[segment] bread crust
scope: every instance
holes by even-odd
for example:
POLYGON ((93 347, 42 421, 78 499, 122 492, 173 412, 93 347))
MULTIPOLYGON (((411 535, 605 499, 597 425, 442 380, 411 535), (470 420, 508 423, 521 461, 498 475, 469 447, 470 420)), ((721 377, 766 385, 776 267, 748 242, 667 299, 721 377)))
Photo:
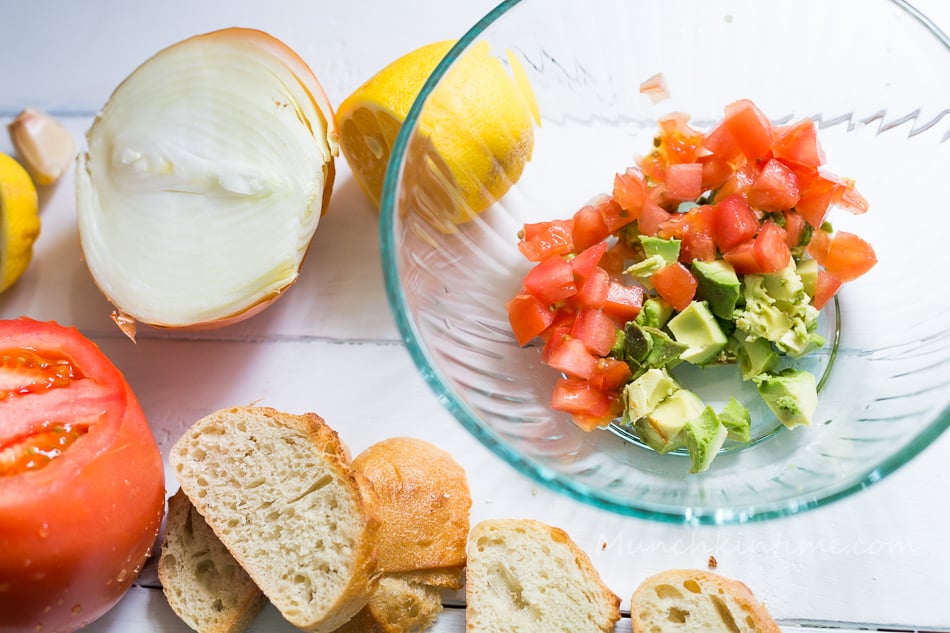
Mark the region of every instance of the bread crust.
POLYGON ((737 630, 741 633, 782 633, 765 607, 754 595, 750 588, 740 581, 728 578, 709 571, 688 569, 673 569, 658 573, 644 580, 635 590, 631 599, 631 617, 633 633, 649 633, 658 616, 665 618, 664 630, 675 631, 732 631, 737 630), (695 605, 695 601, 704 599, 715 600, 713 609, 717 620, 697 620, 702 617, 695 605), (723 608, 727 609, 733 622, 728 624, 721 619, 723 608), (684 619, 680 626, 671 625, 668 618, 684 619), (675 596, 678 591, 682 597, 675 596))
POLYGON ((379 568, 385 572, 418 572, 422 570, 462 569, 466 561, 465 547, 470 525, 471 496, 465 471, 447 452, 426 441, 409 437, 394 437, 379 442, 366 449, 354 459, 352 466, 372 483, 378 499, 378 509, 382 524, 379 534, 379 568))
MULTIPOLYGON (((359 473, 352 470, 347 462, 348 452, 336 433, 315 413, 296 415, 265 407, 233 407, 215 412, 196 422, 178 441, 170 453, 169 460, 178 477, 182 489, 217 536, 286 619, 295 626, 311 633, 329 633, 354 616, 368 601, 378 583, 377 548, 379 525, 378 508, 372 485, 359 473), (317 601, 328 601, 307 612, 298 609, 293 600, 275 581, 274 573, 260 564, 259 557, 270 553, 271 544, 254 544, 237 537, 221 512, 222 496, 237 493, 220 481, 223 475, 211 473, 206 460, 218 459, 242 461, 242 455, 209 455, 208 451, 216 451, 233 442, 248 452, 270 450, 263 440, 253 446, 245 446, 255 433, 263 435, 271 431, 283 441, 305 446, 346 492, 347 502, 359 520, 348 561, 349 568, 340 572, 346 580, 342 590, 335 596, 313 595, 308 604, 313 605, 317 601)), ((286 489, 289 482, 309 476, 294 469, 298 465, 269 464, 268 455, 262 455, 267 472, 258 474, 262 479, 275 478, 270 484, 276 490, 286 489)), ((260 513, 248 512, 245 518, 249 527, 244 534, 273 529, 260 513)), ((293 572, 294 560, 267 561, 293 572)), ((300 537, 277 529, 277 535, 291 539, 300 537)), ((279 557, 280 543, 273 543, 272 554, 279 557)), ((238 478, 244 473, 227 473, 225 477, 238 478)), ((296 563, 302 566, 314 561, 301 559, 296 563)))

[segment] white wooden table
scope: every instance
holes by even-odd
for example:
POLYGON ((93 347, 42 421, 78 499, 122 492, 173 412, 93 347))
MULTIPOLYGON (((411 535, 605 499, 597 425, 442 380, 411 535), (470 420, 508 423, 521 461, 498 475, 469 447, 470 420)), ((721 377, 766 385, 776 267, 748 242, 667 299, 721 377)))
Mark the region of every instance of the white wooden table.
MULTIPOLYGON (((564 528, 589 554, 608 585, 622 597, 625 610, 634 587, 648 574, 671 567, 706 567, 710 555, 717 557, 719 572, 746 581, 788 631, 830 626, 847 629, 950 631, 947 573, 950 568, 949 433, 885 481, 831 506, 786 519, 732 527, 680 527, 612 515, 559 496, 526 479, 479 444, 445 411, 416 371, 391 318, 383 289, 375 214, 340 159, 332 206, 320 226, 299 282, 266 313, 231 328, 194 335, 169 335, 142 327, 134 345, 110 322, 111 306, 101 297, 79 257, 71 172, 57 187, 42 192, 42 230, 33 264, 15 288, 0 296, 0 318, 27 315, 77 326, 100 345, 125 374, 139 396, 164 451, 198 417, 222 407, 255 402, 294 412, 316 411, 336 428, 355 454, 382 437, 414 434, 448 449, 468 471, 473 495, 472 522, 491 517, 532 517, 564 528)), ((309 62, 335 105, 374 72, 404 52, 431 41, 459 36, 495 5, 494 0, 467 0, 463 3, 428 0, 330 2, 321 0, 116 2, 112 0, 75 2, 3 0, 0 15, 0 124, 28 105, 48 110, 61 117, 79 141, 113 88, 146 57, 178 39, 224 26, 239 25, 263 29, 286 41, 309 62)), ((98 633, 189 630, 171 612, 149 569, 115 609, 87 629, 98 633)), ((950 30, 950 4, 945 0, 920 0, 917 6, 946 30, 950 30)), ((253 625, 251 631, 294 631, 269 606, 253 625)), ((464 631, 464 611, 450 606, 433 630, 437 632, 464 631)), ((0 152, 13 152, 6 134, 2 134, 0 152)), ((461 595, 446 597, 450 605, 460 605, 461 595)), ((617 631, 630 631, 629 621, 622 621, 617 631)))

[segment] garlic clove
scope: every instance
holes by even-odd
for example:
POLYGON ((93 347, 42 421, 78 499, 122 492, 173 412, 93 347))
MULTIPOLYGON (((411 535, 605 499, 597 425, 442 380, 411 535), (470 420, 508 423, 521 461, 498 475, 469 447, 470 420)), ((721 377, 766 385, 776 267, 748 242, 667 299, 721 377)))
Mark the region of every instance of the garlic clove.
POLYGON ((23 111, 7 126, 13 145, 27 170, 37 185, 44 186, 53 184, 64 174, 75 159, 77 151, 76 145, 71 135, 55 118, 44 112, 28 108, 23 111))

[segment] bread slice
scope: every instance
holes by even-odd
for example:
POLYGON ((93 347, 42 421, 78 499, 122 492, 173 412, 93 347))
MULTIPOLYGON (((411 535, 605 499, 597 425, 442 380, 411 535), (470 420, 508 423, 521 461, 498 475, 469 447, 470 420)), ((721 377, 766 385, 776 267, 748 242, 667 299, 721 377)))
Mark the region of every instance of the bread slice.
POLYGON ((170 606, 188 626, 199 633, 238 633, 246 628, 268 601, 263 593, 214 534, 180 489, 169 499, 165 534, 158 565, 158 576, 170 606))
POLYGON ((754 596, 750 589, 743 583, 704 570, 669 570, 647 578, 636 588, 631 600, 631 616, 634 633, 780 633, 780 630, 765 608, 754 596))
POLYGON ((369 483, 347 465, 347 451, 334 431, 316 414, 292 415, 269 408, 239 407, 218 411, 196 422, 176 443, 168 457, 183 491, 223 544, 290 624, 312 633, 330 633, 354 616, 368 601, 379 582, 376 553, 378 525, 375 498, 369 483))
POLYGON ((366 449, 353 460, 352 467, 363 474, 372 484, 376 494, 381 522, 379 537, 379 568, 385 572, 404 572, 464 567, 466 542, 470 525, 471 496, 465 471, 447 452, 425 441, 409 437, 394 437, 379 442, 366 449))
POLYGON ((587 556, 563 530, 533 520, 519 519, 497 519, 479 522, 472 530, 467 545, 468 563, 466 573, 466 630, 470 633, 550 633, 556 631, 576 633, 592 633, 611 632, 619 618, 619 598, 605 586, 587 556))
POLYGON ((386 574, 381 578, 379 586, 367 605, 349 622, 339 629, 336 633, 421 633, 432 626, 442 611, 441 593, 436 587, 410 581, 398 574, 386 574))

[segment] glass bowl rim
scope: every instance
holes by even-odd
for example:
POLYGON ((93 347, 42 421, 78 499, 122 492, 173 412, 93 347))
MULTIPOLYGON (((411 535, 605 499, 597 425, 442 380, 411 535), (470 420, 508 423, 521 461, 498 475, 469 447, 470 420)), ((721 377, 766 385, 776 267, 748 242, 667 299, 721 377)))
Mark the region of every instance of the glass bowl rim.
MULTIPOLYGON (((525 0, 504 0, 459 38, 427 79, 400 128, 387 166, 381 198, 379 232, 381 260, 387 300, 401 337, 415 365, 440 402, 466 430, 492 452, 530 480, 577 501, 621 515, 673 524, 714 525, 740 524, 789 516, 843 499, 880 481, 909 462, 938 438, 950 425, 950 406, 946 407, 907 445, 857 476, 847 485, 822 496, 812 493, 802 494, 783 501, 730 510, 728 516, 717 510, 696 513, 694 508, 684 506, 676 510, 643 507, 618 501, 600 494, 590 487, 570 480, 541 465, 533 463, 505 444, 500 437, 482 424, 474 413, 450 388, 421 342, 418 330, 410 318, 407 301, 400 282, 397 251, 393 243, 393 231, 396 208, 396 190, 411 133, 415 128, 426 100, 451 66, 493 23, 525 0)), ((950 39, 928 18, 905 0, 885 0, 905 12, 938 39, 950 54, 950 39)))

